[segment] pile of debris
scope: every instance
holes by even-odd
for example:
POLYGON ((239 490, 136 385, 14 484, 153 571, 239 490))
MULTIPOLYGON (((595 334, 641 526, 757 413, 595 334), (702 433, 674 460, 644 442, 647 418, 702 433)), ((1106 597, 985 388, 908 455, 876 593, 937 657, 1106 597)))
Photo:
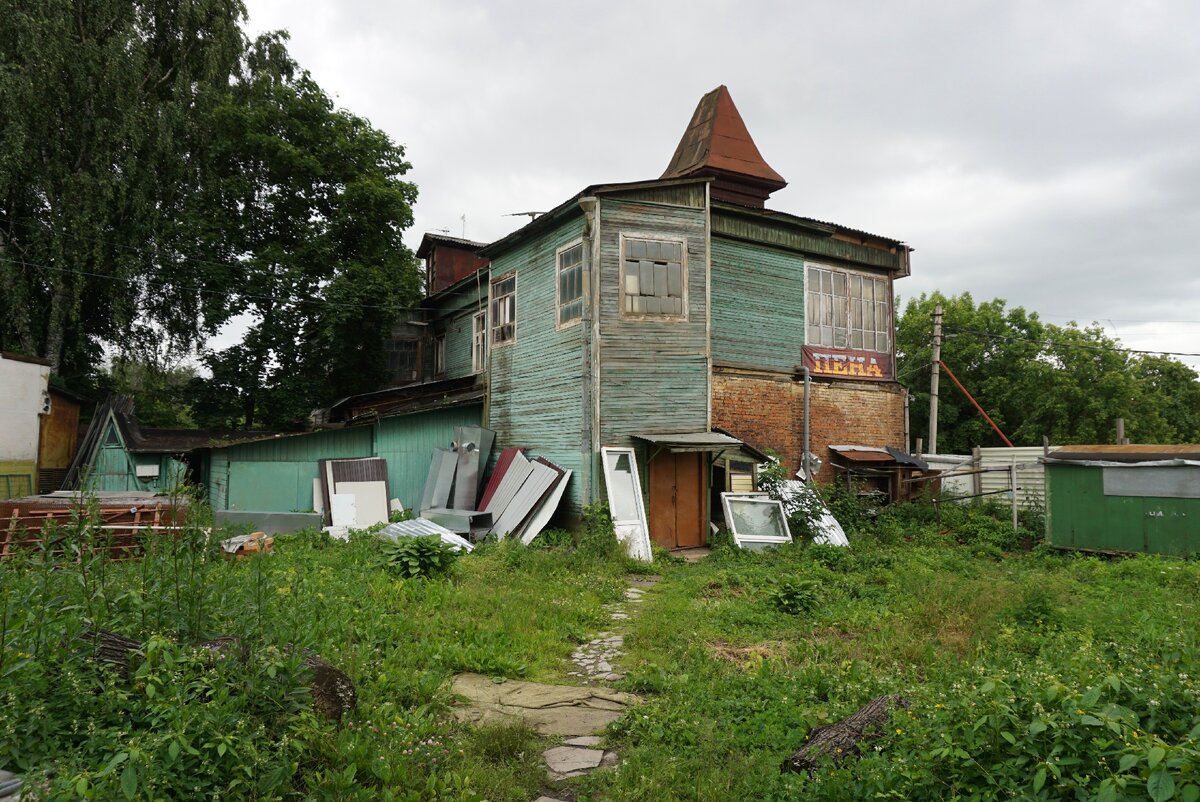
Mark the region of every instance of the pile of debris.
POLYGON ((362 528, 388 522, 391 512, 403 510, 399 499, 391 498, 386 459, 378 457, 345 459, 324 459, 318 461, 318 478, 313 479, 314 508, 324 516, 325 530, 332 536, 345 539, 352 528, 362 528))
POLYGON ((548 524, 562 499, 572 472, 542 457, 529 459, 522 448, 506 448, 501 451, 485 485, 482 480, 492 454, 495 432, 481 427, 457 426, 451 447, 434 449, 430 469, 419 506, 419 518, 473 540, 493 534, 499 537, 519 537, 523 543, 530 543, 548 524))

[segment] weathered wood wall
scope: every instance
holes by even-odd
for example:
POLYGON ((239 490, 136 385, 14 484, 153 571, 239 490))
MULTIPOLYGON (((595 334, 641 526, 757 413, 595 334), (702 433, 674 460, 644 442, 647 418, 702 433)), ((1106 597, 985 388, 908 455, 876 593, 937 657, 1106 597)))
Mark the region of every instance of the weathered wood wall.
POLYGON ((715 236, 712 241, 712 346, 714 363, 788 371, 801 362, 805 335, 805 260, 802 254, 715 236))

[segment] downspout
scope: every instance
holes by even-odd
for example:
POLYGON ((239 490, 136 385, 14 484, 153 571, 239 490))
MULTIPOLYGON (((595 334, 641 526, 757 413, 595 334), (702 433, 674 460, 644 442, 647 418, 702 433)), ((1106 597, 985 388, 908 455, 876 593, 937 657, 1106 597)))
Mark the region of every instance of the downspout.
POLYGON ((810 406, 811 374, 809 368, 802 364, 801 368, 804 384, 802 448, 803 446, 802 467, 806 483, 811 483, 812 479, 810 471, 810 406))
POLYGON ((598 199, 592 195, 579 199, 579 205, 585 217, 582 238, 585 276, 584 287, 585 298, 581 323, 582 355, 582 390, 581 396, 583 424, 580 445, 580 483, 582 504, 586 506, 592 503, 595 480, 595 432, 598 424, 597 411, 594 406, 595 392, 594 367, 597 359, 598 325, 596 321, 598 317, 594 279, 598 272, 598 199))

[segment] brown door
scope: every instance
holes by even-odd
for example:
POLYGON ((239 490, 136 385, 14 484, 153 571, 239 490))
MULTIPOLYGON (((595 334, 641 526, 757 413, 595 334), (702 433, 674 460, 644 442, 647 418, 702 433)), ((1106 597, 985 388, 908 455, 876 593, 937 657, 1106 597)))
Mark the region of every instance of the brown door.
POLYGON ((650 463, 649 489, 650 527, 651 536, 656 543, 667 549, 703 545, 705 541, 704 520, 704 455, 700 453, 673 453, 664 451, 655 456, 650 463))

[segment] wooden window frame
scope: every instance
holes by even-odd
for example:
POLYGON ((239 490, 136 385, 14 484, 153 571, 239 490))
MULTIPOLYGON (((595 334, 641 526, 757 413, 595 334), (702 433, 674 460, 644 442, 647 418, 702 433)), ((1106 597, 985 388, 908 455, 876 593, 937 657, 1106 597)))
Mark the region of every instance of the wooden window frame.
MULTIPOLYGON (((412 345, 413 368, 411 374, 413 378, 409 379, 402 379, 397 376, 399 368, 392 374, 394 383, 399 386, 417 383, 421 381, 423 367, 422 363, 423 353, 422 342, 419 336, 404 335, 392 337, 391 347, 392 351, 398 351, 399 344, 412 345)), ((391 360, 389 356, 389 372, 392 372, 391 360)))
POLYGON ((685 236, 651 232, 642 232, 633 231, 619 233, 618 269, 618 285, 617 302, 621 320, 661 322, 687 322, 689 318, 689 304, 688 279, 689 275, 687 238, 685 236), (635 313, 627 312, 625 308, 626 286, 626 254, 629 240, 640 240, 678 244, 681 248, 681 314, 635 313))
POLYGON ((434 336, 433 341, 433 369, 435 377, 440 377, 445 375, 446 371, 446 334, 442 333, 434 336))
POLYGON ((579 324, 583 317, 583 307, 586 303, 587 287, 586 253, 583 252, 581 237, 558 248, 555 253, 555 330, 563 330, 579 324), (573 304, 577 300, 580 304, 580 314, 564 322, 562 316, 563 301, 561 295, 562 271, 562 255, 578 246, 581 250, 579 266, 581 289, 579 297, 568 302, 573 304))
POLYGON ((805 306, 804 339, 805 345, 887 354, 894 353, 894 304, 891 278, 867 271, 853 270, 815 262, 804 262, 805 306), (861 325, 855 326, 855 300, 852 290, 854 279, 883 283, 887 299, 881 303, 877 298, 871 301, 876 324, 878 324, 879 307, 883 305, 885 317, 881 327, 874 324, 870 332, 875 336, 871 346, 853 344, 855 332, 864 334, 868 330, 861 325), (830 274, 831 292, 826 294, 820 286, 813 288, 809 273, 813 270, 830 274), (842 324, 837 323, 837 316, 827 327, 820 319, 826 298, 829 302, 834 315, 839 311, 837 301, 841 301, 842 324), (820 328, 831 328, 834 338, 838 330, 844 332, 845 342, 840 344, 835 341, 825 342, 820 335, 820 328), (839 277, 845 282, 845 296, 839 296, 836 291, 836 282, 839 277), (816 303, 818 320, 814 325, 813 319, 814 293, 817 299, 816 303), (877 347, 880 334, 884 337, 886 347, 882 351, 877 347), (811 337, 811 331, 814 326, 818 329, 818 337, 811 337))
POLYGON ((472 334, 471 338, 472 370, 473 374, 479 374, 485 371, 487 367, 489 330, 486 309, 472 313, 472 334))
POLYGON ((511 271, 505 275, 492 279, 489 286, 488 321, 488 341, 491 348, 502 347, 515 343, 517 339, 518 322, 517 305, 518 279, 516 271, 511 271), (507 322, 498 322, 497 302, 511 297, 511 319, 507 322), (512 280, 512 292, 497 296, 495 292, 496 286, 503 283, 512 280), (501 340, 496 339, 497 330, 504 326, 512 326, 512 335, 501 340))

